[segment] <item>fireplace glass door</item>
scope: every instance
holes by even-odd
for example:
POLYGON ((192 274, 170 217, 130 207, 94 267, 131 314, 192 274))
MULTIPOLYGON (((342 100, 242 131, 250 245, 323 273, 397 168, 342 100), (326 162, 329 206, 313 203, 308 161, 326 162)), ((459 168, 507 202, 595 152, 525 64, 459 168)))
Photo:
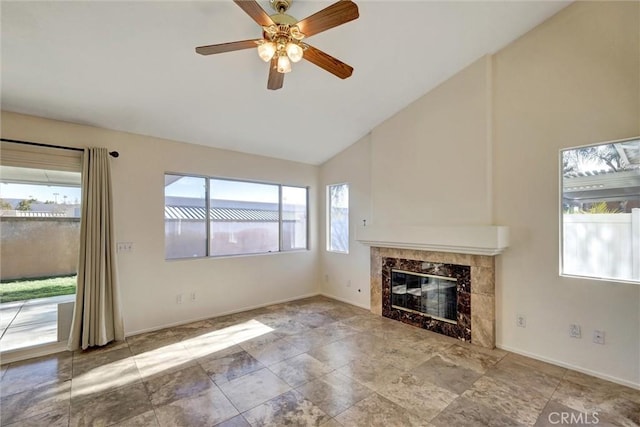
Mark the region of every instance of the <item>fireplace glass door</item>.
POLYGON ((457 280, 453 278, 429 275, 399 270, 392 270, 391 283, 392 287, 391 300, 392 307, 427 315, 442 320, 453 322, 457 322, 457 280))

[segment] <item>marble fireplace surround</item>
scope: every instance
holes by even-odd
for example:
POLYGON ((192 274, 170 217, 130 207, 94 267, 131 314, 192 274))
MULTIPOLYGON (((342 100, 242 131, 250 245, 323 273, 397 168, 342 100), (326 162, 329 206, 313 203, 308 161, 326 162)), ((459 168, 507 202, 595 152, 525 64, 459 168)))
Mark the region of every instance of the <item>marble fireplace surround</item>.
POLYGON ((467 254, 372 246, 370 250, 371 262, 371 312, 383 316, 383 271, 391 265, 401 264, 405 265, 410 264, 418 265, 424 263, 452 264, 456 266, 468 266, 470 270, 470 283, 464 285, 463 298, 470 302, 470 311, 459 317, 457 328, 429 318, 419 319, 414 316, 396 313, 390 317, 387 309, 386 316, 437 332, 447 334, 483 347, 490 348, 495 348, 495 266, 494 257, 489 255, 477 255, 467 254))

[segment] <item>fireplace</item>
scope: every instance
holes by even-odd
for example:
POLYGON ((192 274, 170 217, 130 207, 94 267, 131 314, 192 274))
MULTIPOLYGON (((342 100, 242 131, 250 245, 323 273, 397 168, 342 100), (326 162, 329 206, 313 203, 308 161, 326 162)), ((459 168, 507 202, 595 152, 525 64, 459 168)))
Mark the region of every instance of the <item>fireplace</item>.
POLYGON ((495 301, 494 294, 495 283, 494 256, 430 251, 371 246, 371 311, 382 316, 488 348, 495 348, 495 301))
POLYGON ((471 338, 470 272, 470 266, 439 262, 428 262, 421 259, 412 259, 396 257, 383 257, 381 269, 382 283, 382 315, 386 317, 469 342, 471 338))
POLYGON ((437 276, 414 272, 408 272, 403 270, 391 269, 391 308, 403 310, 427 316, 437 320, 453 323, 457 323, 457 279, 437 276))

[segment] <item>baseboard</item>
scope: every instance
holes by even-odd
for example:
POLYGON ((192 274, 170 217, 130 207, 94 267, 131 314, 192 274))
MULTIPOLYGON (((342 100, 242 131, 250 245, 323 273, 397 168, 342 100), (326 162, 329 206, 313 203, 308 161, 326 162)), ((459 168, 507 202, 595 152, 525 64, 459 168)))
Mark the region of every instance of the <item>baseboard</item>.
POLYGON ((366 306, 362 304, 356 303, 343 298, 337 297, 333 295, 324 292, 320 292, 319 295, 320 295, 333 299, 352 305, 368 310, 370 310, 370 306, 366 306))
POLYGON ((28 359, 44 356, 61 352, 67 351, 67 341, 63 342, 58 342, 22 348, 14 350, 2 352, 0 354, 0 363, 2 365, 28 359))
POLYGON ((501 345, 496 345, 497 348, 538 360, 562 367, 586 374, 595 377, 632 388, 640 390, 640 383, 636 383, 626 380, 594 371, 571 364, 563 362, 531 353, 507 346, 501 345))
POLYGON ((311 297, 320 295, 322 294, 316 292, 316 293, 307 294, 290 298, 252 306, 248 306, 240 309, 223 312, 212 315, 184 320, 160 326, 133 331, 129 331, 125 333, 126 338, 144 333, 152 332, 168 328, 175 327, 195 322, 204 320, 238 313, 265 307, 277 304, 285 303, 311 297))

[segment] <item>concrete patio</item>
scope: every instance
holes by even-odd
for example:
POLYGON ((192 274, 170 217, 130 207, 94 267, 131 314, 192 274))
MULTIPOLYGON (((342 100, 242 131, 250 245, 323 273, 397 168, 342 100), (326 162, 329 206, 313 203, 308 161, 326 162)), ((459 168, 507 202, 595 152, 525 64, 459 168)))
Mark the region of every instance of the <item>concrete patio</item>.
POLYGON ((44 344, 56 343, 58 339, 58 304, 75 300, 75 295, 64 295, 54 297, 12 302, 0 304, 0 353, 44 344))

